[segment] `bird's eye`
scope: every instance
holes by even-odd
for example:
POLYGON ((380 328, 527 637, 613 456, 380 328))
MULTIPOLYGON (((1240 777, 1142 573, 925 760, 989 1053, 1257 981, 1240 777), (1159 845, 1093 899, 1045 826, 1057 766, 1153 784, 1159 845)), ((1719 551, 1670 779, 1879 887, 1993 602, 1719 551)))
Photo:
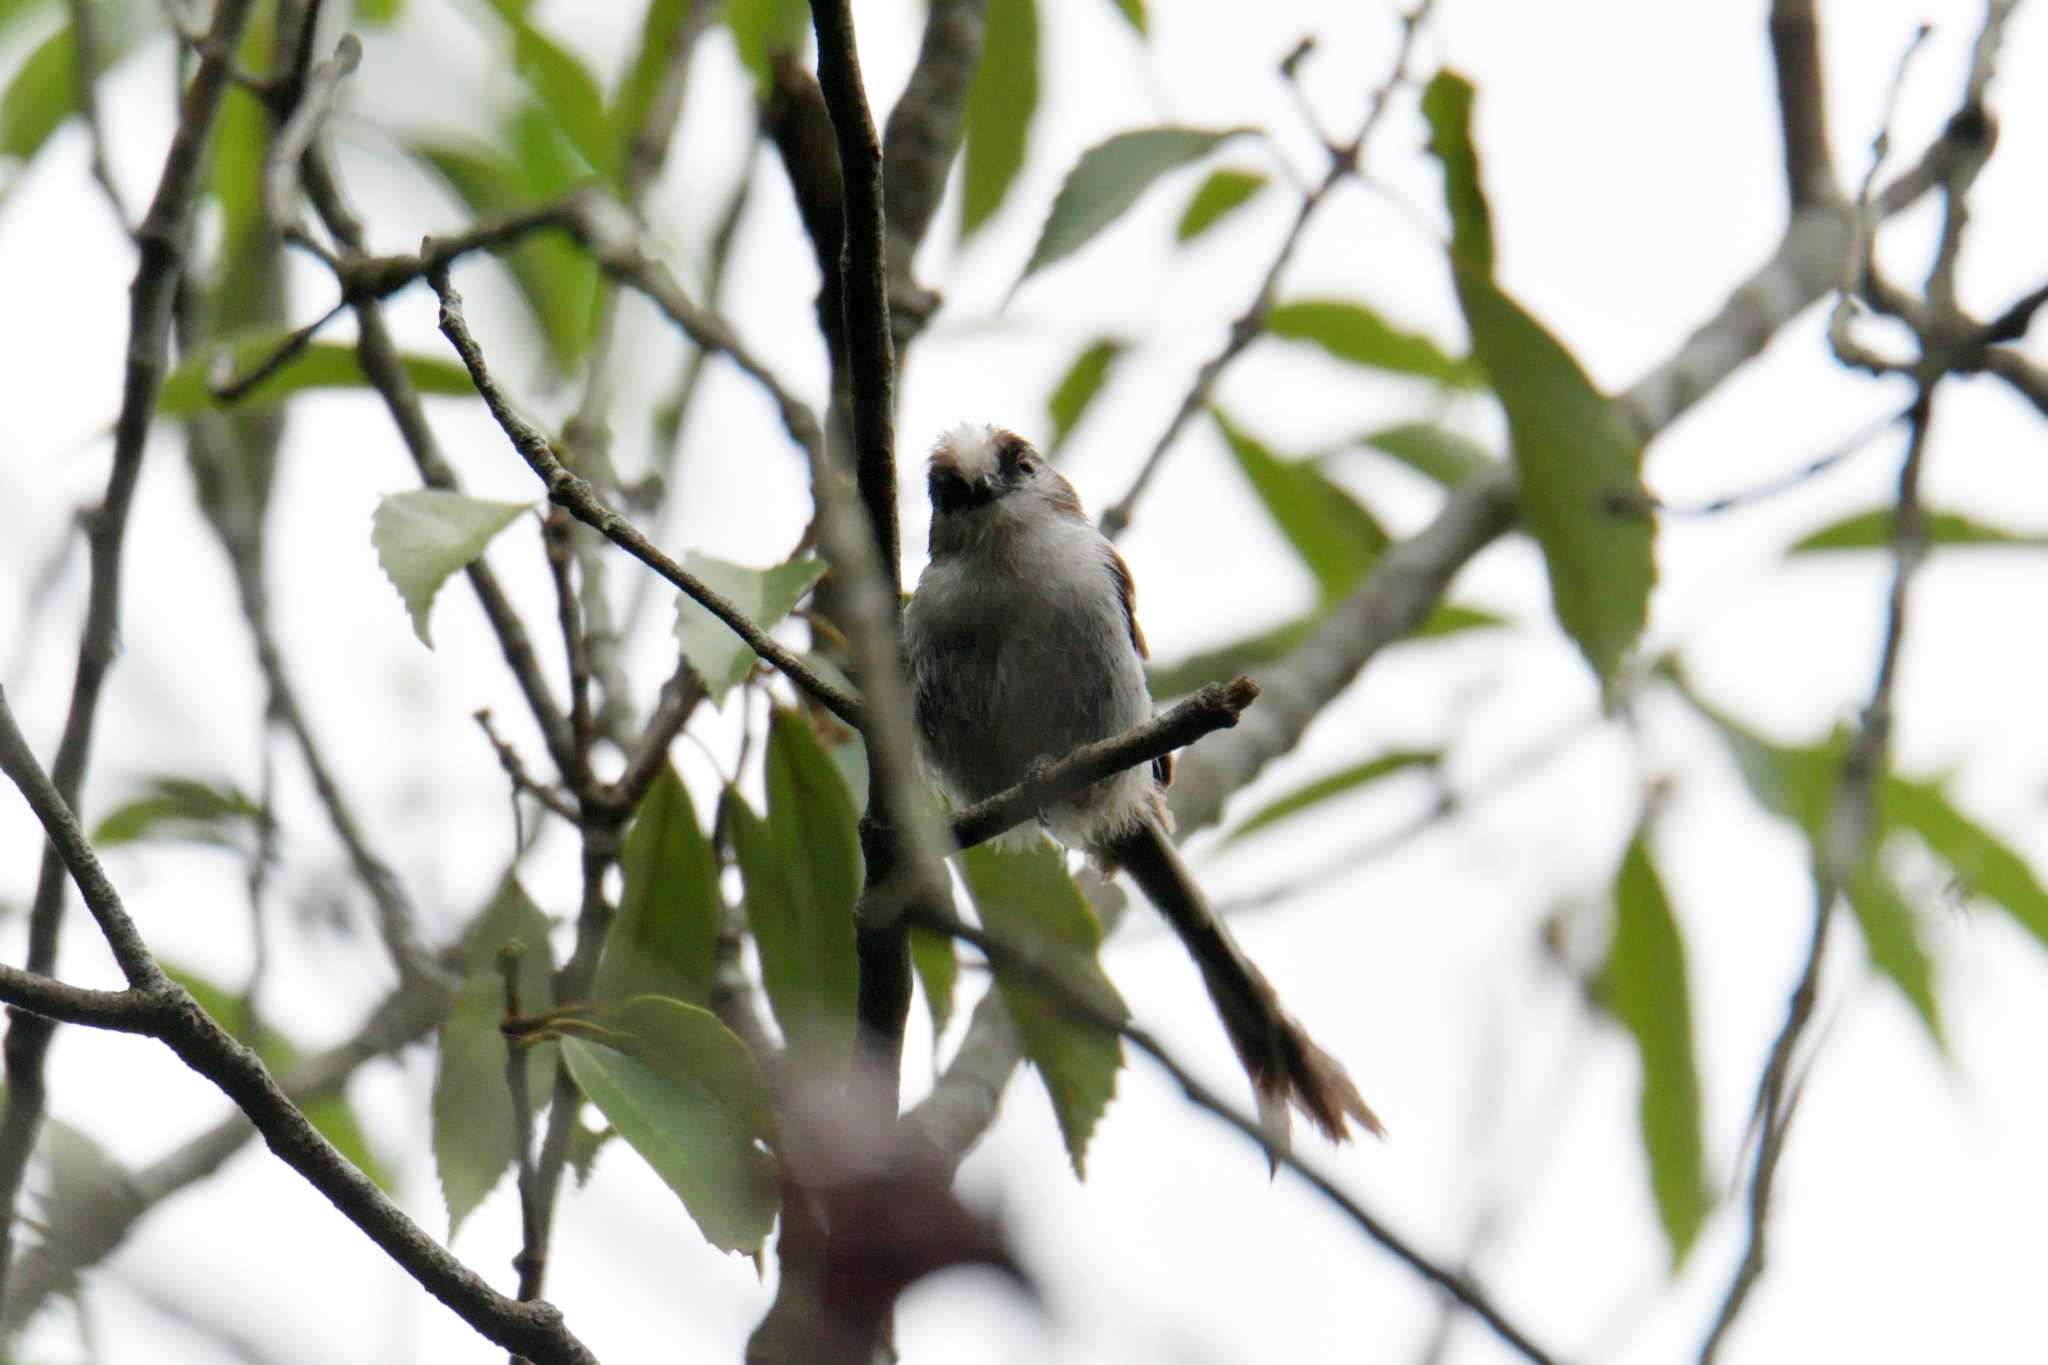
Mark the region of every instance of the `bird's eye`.
POLYGON ((1006 474, 1028 476, 1036 471, 1037 463, 1030 446, 1025 441, 1013 437, 1000 446, 999 455, 1006 474))

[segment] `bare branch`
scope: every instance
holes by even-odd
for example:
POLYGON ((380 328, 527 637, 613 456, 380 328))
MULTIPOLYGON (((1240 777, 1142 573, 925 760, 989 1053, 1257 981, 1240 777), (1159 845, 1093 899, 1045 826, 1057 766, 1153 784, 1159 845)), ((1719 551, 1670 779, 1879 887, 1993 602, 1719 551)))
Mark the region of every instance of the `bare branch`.
POLYGON ((1794 214, 1809 207, 1829 207, 1840 200, 1829 148, 1825 115, 1825 94, 1813 0, 1773 0, 1769 28, 1776 75, 1788 195, 1794 214))
POLYGON ((301 246, 331 263, 334 257, 307 233, 298 210, 297 182, 299 165, 332 110, 339 83, 357 67, 361 56, 360 41, 352 33, 343 35, 332 58, 314 68, 304 83, 298 103, 270 147, 263 171, 264 207, 275 230, 287 241, 301 246))

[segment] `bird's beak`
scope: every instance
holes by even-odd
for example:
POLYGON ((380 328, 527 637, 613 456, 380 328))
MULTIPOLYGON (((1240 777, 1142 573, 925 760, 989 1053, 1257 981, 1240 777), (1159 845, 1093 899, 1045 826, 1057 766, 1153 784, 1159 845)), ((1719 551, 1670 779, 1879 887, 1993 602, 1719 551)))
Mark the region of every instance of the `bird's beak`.
POLYGON ((946 514, 988 504, 994 500, 997 492, 993 476, 971 481, 963 477, 955 467, 936 461, 931 467, 929 477, 929 496, 935 514, 946 514))

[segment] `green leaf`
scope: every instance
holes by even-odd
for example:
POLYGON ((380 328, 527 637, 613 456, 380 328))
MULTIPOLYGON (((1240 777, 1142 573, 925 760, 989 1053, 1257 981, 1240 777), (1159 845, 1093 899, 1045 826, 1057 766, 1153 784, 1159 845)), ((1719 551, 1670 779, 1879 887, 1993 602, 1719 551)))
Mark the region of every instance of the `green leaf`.
POLYGON ((1987 897, 2042 943, 2048 945, 2048 894, 2026 860, 1987 829, 1968 818, 1949 801, 1939 785, 1893 776, 1885 778, 1879 786, 1879 808, 1883 826, 1909 828, 1950 868, 1971 894, 1987 897))
POLYGON ((67 23, 39 44, 16 70, 0 100, 0 155, 26 161, 33 158, 52 134, 72 114, 76 99, 76 45, 73 31, 67 23))
POLYGON ((102 817, 90 836, 94 845, 101 849, 146 840, 199 843, 239 849, 238 834, 259 830, 266 819, 260 806, 231 783, 215 784, 163 774, 146 781, 139 791, 102 817))
POLYGON ((924 992, 931 1017, 935 1049, 953 1013, 959 964, 952 938, 945 935, 913 928, 909 940, 912 964, 924 992))
POLYGON ((1467 438, 1433 425, 1412 422, 1370 433, 1359 438, 1359 443, 1383 452, 1447 489, 1453 489, 1494 463, 1494 458, 1483 446, 1467 438))
MULTIPOLYGON (((746 568, 691 551, 685 556, 683 567, 724 598, 752 622, 766 631, 782 620, 824 573, 825 561, 816 557, 799 558, 765 570, 746 568)), ((746 677, 758 659, 750 647, 729 627, 692 598, 678 592, 675 631, 683 655, 702 677, 715 705, 721 703, 731 688, 746 677)))
POLYGON ((493 537, 532 505, 488 501, 441 489, 418 489, 385 496, 373 515, 372 543, 384 571, 404 601, 420 641, 430 647, 429 616, 434 597, 448 577, 477 559, 493 537))
POLYGON ((1050 396, 1047 405, 1052 424, 1052 433, 1048 454, 1058 450, 1101 390, 1111 366, 1126 349, 1125 343, 1111 338, 1102 338, 1093 342, 1077 356, 1050 396))
MULTIPOLYGON (((1285 657, 1309 635, 1328 609, 1320 608, 1308 614, 1209 651, 1204 651, 1178 661, 1147 666, 1148 688, 1156 698, 1183 697, 1212 682, 1224 682, 1285 657)), ((1453 604, 1440 604, 1408 639, 1413 640, 1432 639, 1473 629, 1494 628, 1505 623, 1492 613, 1453 604)))
POLYGON ((1606 1003, 1634 1039, 1642 1069, 1639 1117, 1653 1192, 1675 1270, 1692 1245, 1709 1206, 1684 944, 1641 833, 1629 845, 1615 884, 1616 921, 1612 945, 1601 983, 1606 1003))
MULTIPOLYGON (((960 868, 982 924, 991 933, 1035 950, 1079 992, 1120 1021, 1128 1012, 1096 959, 1102 932, 1086 899, 1067 872, 1062 853, 1042 837, 1026 852, 1012 852, 987 843, 961 852, 960 868)), ((1030 976, 993 963, 997 985, 1016 1025, 1026 1056, 1041 1073, 1077 1177, 1084 1176, 1085 1149, 1114 1091, 1116 1074, 1122 1063, 1121 1038, 1115 1033, 1075 1018, 1072 1011, 1030 984, 1030 976)))
POLYGON ((1763 807, 1798 827, 1812 843, 1818 840, 1834 800, 1847 750, 1847 737, 1838 731, 1828 742, 1809 746, 1775 745, 1712 706, 1694 692, 1685 678, 1673 672, 1671 677, 1681 697, 1716 729, 1731 753, 1746 784, 1763 807))
POLYGON ((617 145, 627 149, 646 121, 678 34, 692 0, 651 0, 642 21, 640 39, 612 97, 609 119, 617 145))
POLYGON ((1203 234, 1255 197, 1269 183, 1264 175, 1225 167, 1212 172, 1201 184, 1189 200, 1176 226, 1176 241, 1186 243, 1203 234))
POLYGON ((1208 130, 1174 127, 1161 127, 1118 134, 1086 151, 1059 190, 1033 253, 1019 282, 1079 249, 1128 210, 1154 181, 1171 171, 1203 157, 1227 139, 1249 130, 1243 129, 1208 130))
MULTIPOLYGON (((273 405, 297 393, 313 389, 367 388, 369 384, 351 343, 310 342, 229 409, 239 411, 273 405)), ((206 381, 217 363, 217 350, 183 362, 167 376, 158 408, 159 418, 180 418, 217 407, 206 381)), ((473 397, 477 394, 467 371, 458 363, 409 354, 401 359, 408 376, 422 394, 473 397)), ((249 337, 226 348, 233 359, 231 375, 244 375, 275 352, 288 333, 267 328, 262 335, 249 337)))
POLYGON ((1416 768, 1435 768, 1442 756, 1434 751, 1395 751, 1361 764, 1352 766, 1311 782, 1261 807, 1229 834, 1228 841, 1233 842, 1312 807, 1392 775, 1416 768))
POLYGON ((732 36, 742 64, 754 77, 757 96, 765 95, 772 86, 770 55, 776 51, 795 51, 801 48, 810 22, 809 0, 730 0, 723 8, 723 22, 732 36))
POLYGON ((403 0, 355 0, 355 13, 363 24, 373 27, 387 27, 396 22, 402 12, 403 0))
POLYGON ((1521 486, 1521 515, 1544 553, 1557 618, 1582 651, 1606 690, 1645 625, 1655 573, 1651 503, 1639 480, 1640 450, 1566 348, 1491 281, 1492 236, 1469 128, 1472 88, 1463 78, 1444 71, 1432 80, 1422 103, 1432 129, 1432 150, 1444 165, 1447 204, 1453 221, 1453 278, 1478 357, 1505 410, 1521 486))
POLYGON ((1932 965, 1919 938, 1913 910, 1896 884, 1875 865, 1875 859, 1847 887, 1849 902, 1862 931, 1871 965, 1895 984, 1920 1017, 1938 1050, 1946 1048, 1934 989, 1932 965))
POLYGON ((716 855, 698 822, 690 797, 673 765, 665 765, 641 801, 620 851, 622 888, 617 915, 606 938, 591 997, 600 1002, 620 1001, 639 995, 662 995, 701 1005, 709 999, 719 933, 720 904, 716 855))
MULTIPOLYGON (((1788 555, 1836 551, 1891 549, 1894 538, 1894 509, 1888 505, 1849 516, 1805 536, 1786 551, 1788 555)), ((1996 527, 1956 513, 1929 511, 1922 512, 1922 532, 1925 542, 1933 545, 2041 547, 2048 544, 2048 536, 2022 533, 1996 527)))
POLYGON ((1446 386, 1467 387, 1479 384, 1483 378, 1470 358, 1451 357, 1430 338, 1396 328, 1377 313, 1361 305, 1344 300, 1304 300, 1273 307, 1266 318, 1265 329, 1272 336, 1316 345, 1334 358, 1357 366, 1423 378, 1446 386))
POLYGON ((599 83, 582 62, 528 19, 519 0, 491 0, 492 6, 513 35, 513 64, 536 100, 590 169, 610 182, 616 182, 623 146, 607 114, 599 83))
POLYGON ((971 236, 999 209, 1023 164, 1030 127, 1039 102, 1039 20, 1036 0, 988 0, 982 49, 986 55, 975 74, 964 114, 961 237, 971 236))
POLYGON ((1130 25, 1141 37, 1147 35, 1148 30, 1145 0, 1112 0, 1116 7, 1130 25))
POLYGON ((660 997, 642 996, 612 1010, 578 1014, 560 1019, 563 1055, 578 1087, 675 1193, 707 1239, 721 1250, 758 1255, 779 1209, 775 1163, 766 1146, 776 1140, 768 1083, 745 1045, 704 1008, 660 997))
POLYGON ((1446 69, 1434 76, 1424 91, 1421 107, 1431 130, 1430 150, 1443 166, 1446 203, 1452 225, 1452 256, 1457 269, 1490 278, 1493 268, 1493 244, 1490 212, 1484 196, 1478 156, 1469 131, 1475 90, 1467 79, 1446 69))
POLYGON ((1282 460, 1216 410, 1214 415, 1239 465, 1271 517, 1315 577, 1326 603, 1342 595, 1358 582, 1390 544, 1385 531, 1367 509, 1308 460, 1282 460))
MULTIPOLYGON (((442 1031, 432 1098, 433 1146, 437 1171, 449 1215, 451 1242, 463 1221, 488 1194, 514 1160, 517 1145, 507 1081, 508 1043, 501 1031, 506 1004, 499 954, 509 943, 520 945, 521 1009, 526 1017, 544 1016, 553 1007, 548 923, 512 877, 507 878, 482 917, 467 948, 463 985, 442 1031)), ((553 1043, 540 1043, 525 1049, 529 1098, 536 1114, 546 1102, 555 1070, 553 1043)))
POLYGON ((54 1118, 46 1120, 33 1150, 42 1176, 35 1194, 46 1215, 77 1210, 126 1178, 127 1173, 98 1140, 78 1126, 54 1118))
POLYGON ((844 1063, 852 1042, 858 984, 853 909, 862 885, 863 869, 854 804, 837 769, 799 712, 777 709, 772 718, 765 765, 768 813, 764 822, 734 792, 727 795, 726 818, 746 889, 746 911, 760 957, 763 985, 779 1025, 795 1051, 820 1068, 844 1063))

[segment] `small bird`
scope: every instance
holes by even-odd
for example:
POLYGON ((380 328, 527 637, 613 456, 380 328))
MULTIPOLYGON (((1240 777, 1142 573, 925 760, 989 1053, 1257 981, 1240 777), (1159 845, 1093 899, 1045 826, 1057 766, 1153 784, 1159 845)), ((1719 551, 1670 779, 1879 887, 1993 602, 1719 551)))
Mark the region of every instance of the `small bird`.
MULTIPOLYGON (((962 424, 942 434, 929 457, 930 559, 907 609, 904 632, 916 721, 928 767, 953 799, 968 804, 1016 785, 1049 760, 1144 723, 1155 714, 1141 664, 1148 650, 1134 613, 1134 584, 1123 558, 1089 521, 1072 486, 1020 436, 992 425, 962 424)), ((1174 851, 1165 792, 1173 767, 1170 755, 1104 780, 1041 813, 1041 821, 1060 842, 1130 874, 1173 927, 1197 964, 1232 1045, 1248 1073, 1268 1141, 1286 1147, 1290 1101, 1333 1141, 1348 1139, 1347 1116, 1381 1137, 1385 1131, 1344 1071, 1281 1007, 1273 987, 1232 938, 1174 851)))

